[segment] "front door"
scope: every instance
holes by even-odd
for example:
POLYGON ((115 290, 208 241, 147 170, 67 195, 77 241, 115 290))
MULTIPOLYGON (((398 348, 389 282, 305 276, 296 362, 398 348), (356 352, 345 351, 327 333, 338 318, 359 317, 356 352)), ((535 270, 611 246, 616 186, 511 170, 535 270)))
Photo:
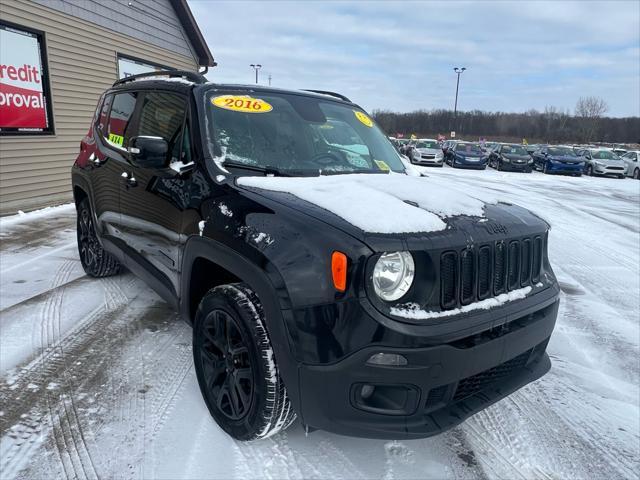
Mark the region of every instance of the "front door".
POLYGON ((126 169, 126 176, 121 194, 121 229, 128 245, 134 252, 131 259, 151 274, 155 281, 160 282, 162 289, 168 289, 172 295, 178 292, 178 277, 181 258, 181 246, 184 242, 182 230, 182 217, 184 209, 184 181, 170 168, 190 162, 188 135, 184 135, 187 109, 187 98, 180 94, 155 90, 144 93, 140 100, 140 108, 135 136, 145 136, 160 137, 168 142, 168 153, 166 165, 159 169, 143 168, 130 161, 126 169))

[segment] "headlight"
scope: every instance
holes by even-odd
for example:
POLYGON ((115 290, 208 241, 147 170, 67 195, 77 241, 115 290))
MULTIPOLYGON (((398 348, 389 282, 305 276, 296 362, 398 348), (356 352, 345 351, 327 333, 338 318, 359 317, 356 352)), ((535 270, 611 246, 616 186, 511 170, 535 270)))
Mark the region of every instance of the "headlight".
POLYGON ((436 153, 435 158, 438 159, 443 158, 444 155, 442 151, 436 153))
POLYGON ((528 161, 528 164, 530 164, 534 163, 534 161, 531 157, 528 161))
POLYGON ((502 158, 501 156, 502 161, 508 163, 510 163, 510 159, 503 156, 502 158))
POLYGON ((415 265, 411 254, 405 251, 397 252, 383 253, 377 261, 374 268, 373 275, 373 284, 375 293, 383 300, 388 301, 394 301, 399 299, 407 293, 411 286, 414 279, 415 271, 415 265))

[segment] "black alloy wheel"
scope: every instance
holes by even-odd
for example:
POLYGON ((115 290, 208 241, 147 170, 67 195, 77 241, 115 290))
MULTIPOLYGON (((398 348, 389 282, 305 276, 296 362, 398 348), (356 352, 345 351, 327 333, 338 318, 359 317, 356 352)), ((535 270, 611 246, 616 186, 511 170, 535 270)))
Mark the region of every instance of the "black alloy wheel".
POLYGON ((217 309, 210 312, 204 320, 202 330, 204 337, 202 346, 196 352, 200 357, 200 362, 203 367, 208 393, 214 398, 219 411, 228 418, 235 421, 243 419, 247 414, 251 406, 254 384, 253 375, 247 342, 235 318, 224 310, 217 309))
POLYGON ((237 440, 248 441, 267 437, 287 428, 297 418, 282 379, 267 330, 262 304, 253 290, 247 284, 237 283, 218 286, 212 289, 202 298, 195 316, 193 332, 193 352, 196 375, 201 392, 211 415, 222 429, 237 440))
POLYGON ((85 198, 79 203, 77 211, 77 236, 78 250, 82 266, 84 270, 89 276, 96 277, 105 277, 117 274, 120 270, 120 264, 110 253, 104 250, 97 236, 89 201, 85 198))

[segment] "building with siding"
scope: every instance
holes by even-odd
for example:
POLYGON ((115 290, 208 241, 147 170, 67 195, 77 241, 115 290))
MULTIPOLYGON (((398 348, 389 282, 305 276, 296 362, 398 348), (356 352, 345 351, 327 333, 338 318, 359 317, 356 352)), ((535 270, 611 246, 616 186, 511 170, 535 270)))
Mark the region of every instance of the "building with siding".
POLYGON ((185 0, 0 0, 0 215, 71 201, 70 168, 78 152, 80 141, 86 133, 100 94, 118 78, 155 69, 167 68, 193 70, 214 66, 215 62, 185 0))

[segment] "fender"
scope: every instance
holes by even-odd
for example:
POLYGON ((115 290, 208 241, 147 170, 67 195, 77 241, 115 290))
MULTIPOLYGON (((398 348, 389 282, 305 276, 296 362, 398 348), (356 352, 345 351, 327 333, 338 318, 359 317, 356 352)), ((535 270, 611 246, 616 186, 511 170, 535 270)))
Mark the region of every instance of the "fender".
MULTIPOLYGON (((91 185, 85 174, 80 171, 78 166, 74 165, 72 169, 71 177, 72 181, 72 193, 77 207, 77 200, 75 192, 75 188, 78 187, 83 190, 87 197, 91 208, 91 214, 93 218, 94 225, 98 225, 98 220, 96 215, 95 202, 91 185)), ((99 232, 97 230, 96 232, 99 243, 103 246, 102 238, 99 232)))
POLYGON ((179 311, 181 315, 188 323, 192 325, 189 296, 192 268, 197 258, 204 258, 218 265, 231 273, 246 283, 256 292, 263 306, 266 325, 279 369, 296 411, 301 413, 299 391, 298 365, 294 355, 291 351, 282 310, 284 305, 288 304, 288 294, 283 280, 273 265, 264 259, 266 268, 255 264, 226 245, 209 238, 191 236, 186 242, 183 256, 181 278, 179 311))

